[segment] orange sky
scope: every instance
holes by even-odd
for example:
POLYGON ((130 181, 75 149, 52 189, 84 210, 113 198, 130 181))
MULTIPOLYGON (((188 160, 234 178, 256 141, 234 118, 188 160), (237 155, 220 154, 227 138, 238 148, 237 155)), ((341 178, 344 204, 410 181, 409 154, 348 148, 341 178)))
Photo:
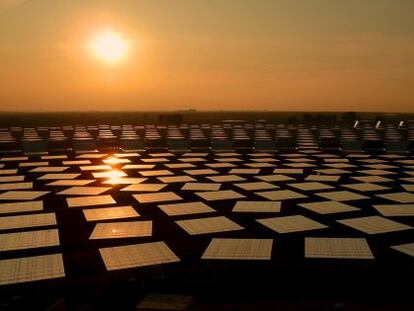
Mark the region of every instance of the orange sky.
POLYGON ((159 110, 188 109, 211 110, 240 110, 373 111, 414 112, 414 0, 263 0, 259 1, 201 0, 31 0, 0 0, 0 110, 7 111, 88 110, 159 110), (85 47, 98 34, 108 28, 115 30, 134 44, 124 62, 111 66, 94 57, 85 47))

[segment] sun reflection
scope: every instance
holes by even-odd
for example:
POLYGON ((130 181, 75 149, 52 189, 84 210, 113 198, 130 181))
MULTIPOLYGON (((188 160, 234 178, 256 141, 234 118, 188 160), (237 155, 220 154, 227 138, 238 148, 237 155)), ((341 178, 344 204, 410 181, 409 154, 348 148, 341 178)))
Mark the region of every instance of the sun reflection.
POLYGON ((109 180, 118 179, 122 177, 126 176, 126 173, 120 170, 119 170, 114 169, 109 171, 103 172, 102 171, 99 175, 100 178, 108 178, 109 180))
POLYGON ((117 177, 113 178, 109 178, 109 179, 105 181, 105 184, 110 184, 115 185, 124 184, 124 179, 121 177, 117 177))
POLYGON ((124 163, 126 162, 125 159, 121 159, 114 157, 109 157, 107 158, 102 161, 106 164, 115 164, 124 163))

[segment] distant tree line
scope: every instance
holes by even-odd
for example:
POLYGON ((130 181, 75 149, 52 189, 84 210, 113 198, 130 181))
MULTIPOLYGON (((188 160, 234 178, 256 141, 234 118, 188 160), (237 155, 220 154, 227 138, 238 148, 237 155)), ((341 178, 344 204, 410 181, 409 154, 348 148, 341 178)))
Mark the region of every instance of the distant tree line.
POLYGON ((182 123, 184 119, 182 115, 180 114, 160 114, 158 118, 159 123, 164 124, 178 124, 182 123))
POLYGON ((336 123, 338 117, 334 114, 318 113, 304 113, 302 116, 302 121, 307 124, 332 124, 336 123))
POLYGON ((342 122, 346 123, 347 124, 351 124, 355 122, 358 118, 358 116, 356 112, 346 112, 342 114, 341 117, 342 122))
MULTIPOLYGON (((301 118, 301 122, 308 124, 328 124, 326 125, 334 124, 340 121, 347 124, 352 124, 358 117, 357 112, 346 112, 341 114, 327 113, 311 113, 307 112, 302 114, 301 118)), ((296 123, 298 121, 298 117, 296 115, 289 118, 288 122, 292 123, 296 123)))

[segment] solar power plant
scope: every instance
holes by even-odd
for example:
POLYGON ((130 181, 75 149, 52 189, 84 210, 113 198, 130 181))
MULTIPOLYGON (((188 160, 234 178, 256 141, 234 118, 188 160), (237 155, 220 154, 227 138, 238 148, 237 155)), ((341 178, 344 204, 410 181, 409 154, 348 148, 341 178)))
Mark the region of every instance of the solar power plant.
MULTIPOLYGON (((338 139, 338 145, 325 147, 320 136, 327 129, 297 124, 245 123, 229 124, 223 123, 218 125, 113 126, 105 125, 98 126, 32 129, 47 146, 19 144, 28 130, 24 128, 2 128, 0 134, 13 138, 0 143, 0 310, 19 297, 42 297, 43 301, 76 300, 86 292, 103 310, 107 292, 119 297, 126 293, 176 291, 198 296, 207 291, 216 297, 243 292, 248 287, 258 295, 270 294, 269 282, 278 283, 278 292, 287 294, 314 295, 328 290, 335 297, 343 291, 376 295, 401 296, 409 289, 402 284, 411 280, 414 263, 414 158, 409 149, 346 148, 344 141, 366 137, 365 129, 335 127, 328 132, 338 139), (48 143, 56 131, 63 135, 60 144, 48 143), (117 140, 103 143, 103 133, 116 135, 117 140), (87 134, 90 140, 79 145, 77 133, 87 134), (242 143, 239 136, 249 138, 250 144, 242 143), (286 146, 281 140, 287 135, 291 139, 286 146), (220 134, 220 144, 214 141, 218 130, 220 134), (168 141, 175 135, 184 139, 168 141), (148 139, 154 134, 158 139, 148 139)), ((403 142, 403 136, 393 131, 396 140, 403 142)), ((414 128, 404 130, 414 137, 414 128)), ((118 306, 128 306, 128 301, 120 301, 118 306)), ((371 128, 371 135, 381 136, 371 128)))

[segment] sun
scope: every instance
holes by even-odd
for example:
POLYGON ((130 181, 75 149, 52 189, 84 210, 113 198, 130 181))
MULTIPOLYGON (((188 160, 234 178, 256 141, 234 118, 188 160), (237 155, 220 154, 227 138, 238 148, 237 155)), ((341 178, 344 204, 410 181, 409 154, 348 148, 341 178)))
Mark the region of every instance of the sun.
POLYGON ((112 65, 120 63, 125 60, 130 49, 130 44, 128 40, 121 35, 121 34, 111 30, 107 30, 99 34, 93 38, 88 45, 89 49, 95 57, 105 63, 112 65))

